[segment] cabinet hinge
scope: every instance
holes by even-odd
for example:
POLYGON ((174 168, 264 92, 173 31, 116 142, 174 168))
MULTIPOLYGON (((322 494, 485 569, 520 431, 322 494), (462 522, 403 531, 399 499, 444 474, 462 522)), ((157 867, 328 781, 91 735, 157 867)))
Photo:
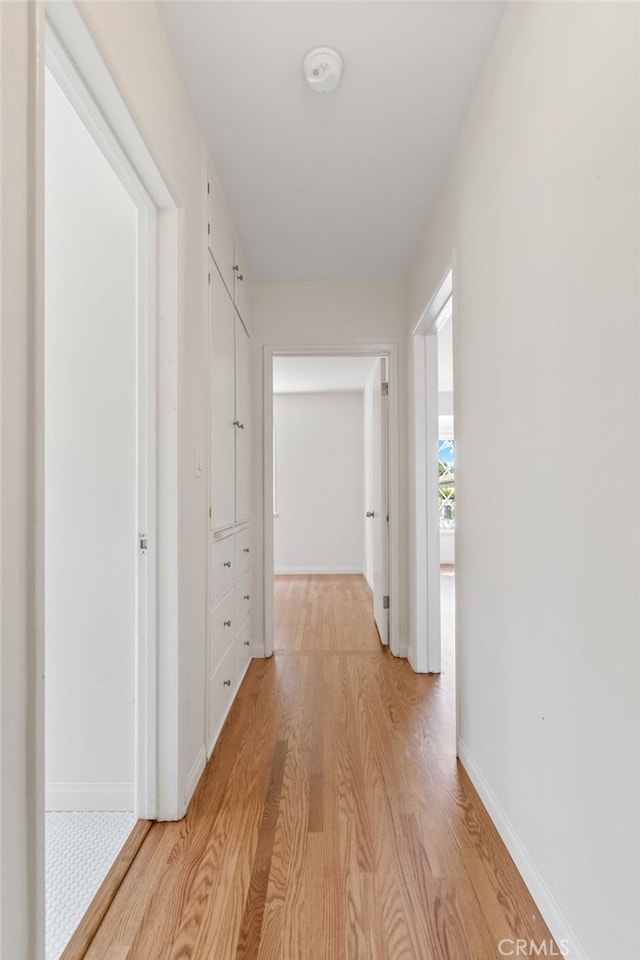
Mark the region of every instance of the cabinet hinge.
POLYGON ((210 286, 211 282, 211 273, 209 270, 208 275, 208 283, 210 286))
POLYGON ((388 595, 383 597, 383 609, 388 610, 390 609, 390 599, 388 595))
POLYGON ((210 236, 211 232, 211 225, 212 224, 208 223, 207 228, 208 236, 210 236))
POLYGON ((210 195, 210 183, 208 180, 207 185, 207 194, 210 195))
POLYGON ((208 511, 209 517, 210 520, 212 517, 212 509, 210 506, 208 511))
POLYGON ((388 382, 383 382, 381 385, 381 392, 382 396, 388 396, 389 390, 389 386, 388 382))

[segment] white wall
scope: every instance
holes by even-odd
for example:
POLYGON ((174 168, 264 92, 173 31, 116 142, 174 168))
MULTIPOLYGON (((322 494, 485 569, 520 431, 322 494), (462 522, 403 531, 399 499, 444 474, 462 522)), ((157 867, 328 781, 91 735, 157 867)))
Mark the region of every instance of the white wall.
POLYGON ((134 809, 134 659, 136 612, 136 439, 137 209, 52 76, 46 75, 45 211, 45 573, 46 773, 48 809, 134 809))
POLYGON ((275 573, 362 573, 364 565, 364 412, 362 391, 333 393, 283 394, 274 396, 274 425, 276 433, 277 487, 278 516, 274 518, 275 573))
POLYGON ((414 262, 409 284, 411 329, 446 272, 455 247, 456 431, 458 446, 459 739, 462 759, 478 785, 555 933, 572 940, 575 955, 597 960, 628 960, 640 956, 639 734, 640 726, 640 562, 638 391, 640 368, 638 349, 638 128, 640 115, 638 9, 634 4, 530 4, 510 4, 414 262), (496 440, 506 445, 509 467, 509 497, 495 481, 496 440), (616 450, 615 486, 624 521, 611 516, 612 464, 605 451, 616 450), (550 451, 560 453, 559 465, 550 466, 550 451), (550 477, 561 475, 564 496, 550 477))
MULTIPOLYGON (((252 332, 252 343, 254 362, 254 474, 255 478, 254 525, 255 552, 258 557, 263 555, 263 405, 263 349, 265 345, 280 346, 334 346, 348 344, 394 343, 404 346, 406 309, 405 291, 403 282, 366 283, 266 282, 254 284, 254 326, 252 332)), ((400 388, 400 434, 399 438, 401 537, 400 575, 403 592, 406 584, 406 497, 404 492, 407 480, 404 464, 406 460, 406 395, 400 388)), ((257 611, 264 610, 264 583, 261 569, 256 569, 254 587, 257 611)), ((408 631, 408 601, 404 596, 401 601, 401 645, 405 647, 408 631)), ((264 643, 264 619, 258 614, 255 621, 256 643, 264 643)), ((400 386, 405 382, 404 355, 397 375, 400 386)))

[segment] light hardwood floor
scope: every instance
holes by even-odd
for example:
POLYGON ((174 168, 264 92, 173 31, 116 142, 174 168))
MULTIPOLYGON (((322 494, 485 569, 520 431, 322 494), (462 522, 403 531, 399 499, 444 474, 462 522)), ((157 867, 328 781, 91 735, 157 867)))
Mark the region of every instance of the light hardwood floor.
POLYGON ((364 581, 354 578, 279 578, 276 591, 277 654, 269 661, 253 661, 185 819, 177 824, 154 824, 88 951, 89 960, 403 960, 499 960, 499 941, 518 938, 551 943, 548 931, 464 771, 455 759, 450 676, 416 676, 405 661, 395 659, 380 646, 371 615, 371 600, 364 581))

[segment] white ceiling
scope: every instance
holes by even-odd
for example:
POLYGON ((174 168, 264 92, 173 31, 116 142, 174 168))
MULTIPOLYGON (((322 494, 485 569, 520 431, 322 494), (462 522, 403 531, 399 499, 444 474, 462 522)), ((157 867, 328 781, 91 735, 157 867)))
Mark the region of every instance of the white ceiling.
POLYGON ((273 385, 274 393, 308 393, 342 391, 359 391, 364 389, 376 359, 369 357, 275 357, 273 363, 273 385))
POLYGON ((437 2, 390 0, 354 2, 282 2, 278 0, 162 0, 159 10, 198 120, 217 168, 255 280, 374 280, 399 278, 406 272, 506 3, 500 2, 441 0, 437 2), (309 49, 321 45, 335 46, 345 58, 342 84, 334 94, 318 95, 307 88, 302 73, 302 60, 309 49))

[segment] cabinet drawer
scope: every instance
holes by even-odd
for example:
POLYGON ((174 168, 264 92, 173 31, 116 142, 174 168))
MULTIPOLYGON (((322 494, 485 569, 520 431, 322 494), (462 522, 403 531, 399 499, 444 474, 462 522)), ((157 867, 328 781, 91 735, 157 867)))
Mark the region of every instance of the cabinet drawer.
POLYGON ((237 567, 235 538, 231 536, 210 544, 210 574, 209 600, 211 604, 215 603, 222 595, 235 581, 239 574, 237 567))
POLYGON ((235 561, 236 559, 236 576, 238 577, 247 572, 251 565, 251 532, 248 528, 237 534, 235 538, 236 546, 235 561))
POLYGON ((208 642, 209 646, 208 669, 209 674, 213 673, 233 639, 239 624, 236 619, 236 607, 235 603, 236 591, 230 590, 209 613, 208 642))
POLYGON ((235 590, 236 602, 235 614, 236 620, 236 634, 243 625, 249 616, 251 611, 251 593, 252 575, 249 571, 236 586, 235 590))
POLYGON ((235 642, 236 656, 236 677, 238 681, 244 674, 246 668, 251 658, 251 620, 246 620, 237 637, 235 642))
POLYGON ((209 679, 208 702, 208 745, 210 753, 227 713, 234 696, 236 683, 236 648, 234 643, 230 648, 215 672, 209 679))

